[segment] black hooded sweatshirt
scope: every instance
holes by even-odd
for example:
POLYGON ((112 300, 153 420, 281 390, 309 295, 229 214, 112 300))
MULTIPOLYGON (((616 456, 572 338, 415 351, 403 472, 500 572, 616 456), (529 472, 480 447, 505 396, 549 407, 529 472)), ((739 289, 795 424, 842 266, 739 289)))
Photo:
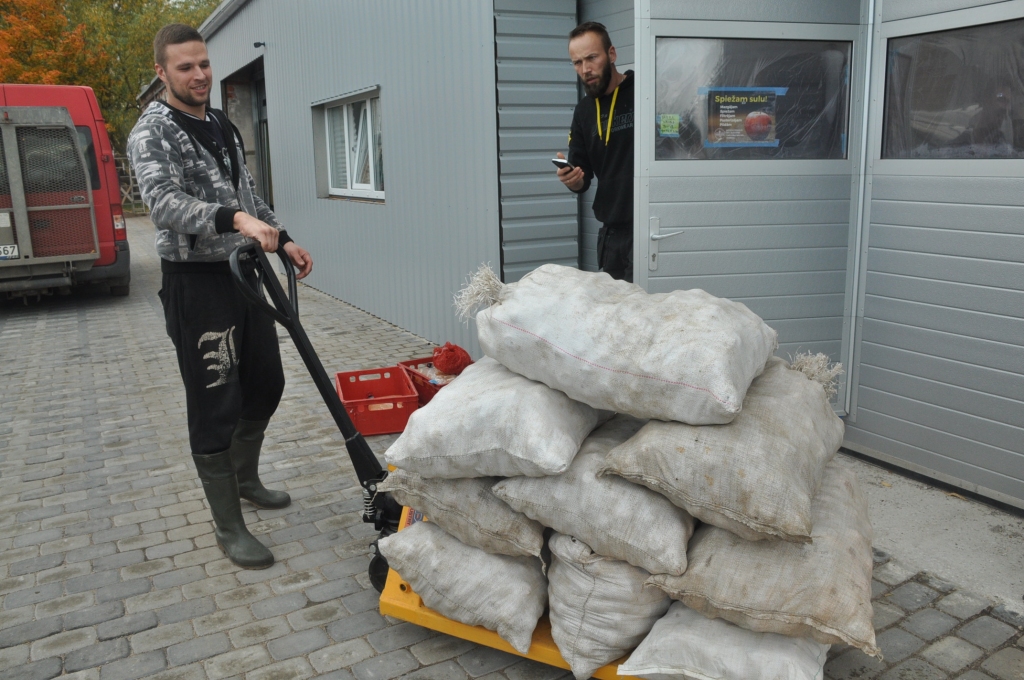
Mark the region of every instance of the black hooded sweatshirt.
POLYGON ((570 131, 568 161, 584 170, 584 186, 578 193, 585 192, 590 186, 592 177, 596 176, 599 181, 593 206, 595 217, 604 225, 633 224, 634 114, 634 71, 625 71, 625 78, 619 86, 617 98, 614 93, 600 96, 595 103, 595 97, 587 95, 576 106, 570 131), (608 117, 614 97, 615 102, 610 136, 608 132, 608 117), (601 116, 600 127, 597 120, 598 104, 601 116))

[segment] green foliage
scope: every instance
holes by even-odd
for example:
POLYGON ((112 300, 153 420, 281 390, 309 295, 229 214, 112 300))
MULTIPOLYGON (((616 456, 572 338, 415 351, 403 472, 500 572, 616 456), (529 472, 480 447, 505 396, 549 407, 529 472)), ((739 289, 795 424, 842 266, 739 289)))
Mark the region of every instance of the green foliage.
POLYGON ((219 0, 73 0, 67 0, 70 21, 88 26, 97 46, 110 54, 108 73, 105 78, 98 79, 102 84, 96 91, 116 152, 123 152, 128 135, 140 112, 136 96, 154 78, 152 41, 157 30, 166 23, 179 22, 198 27, 217 5, 219 0))

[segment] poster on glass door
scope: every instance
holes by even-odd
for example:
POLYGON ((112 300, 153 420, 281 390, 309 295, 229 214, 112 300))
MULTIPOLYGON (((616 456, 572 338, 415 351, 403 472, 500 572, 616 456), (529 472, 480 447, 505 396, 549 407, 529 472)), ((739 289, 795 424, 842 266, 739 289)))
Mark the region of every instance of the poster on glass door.
POLYGON ((780 144, 776 134, 776 102, 778 97, 784 96, 788 88, 737 87, 700 88, 699 93, 707 97, 707 128, 704 147, 776 147, 780 144))

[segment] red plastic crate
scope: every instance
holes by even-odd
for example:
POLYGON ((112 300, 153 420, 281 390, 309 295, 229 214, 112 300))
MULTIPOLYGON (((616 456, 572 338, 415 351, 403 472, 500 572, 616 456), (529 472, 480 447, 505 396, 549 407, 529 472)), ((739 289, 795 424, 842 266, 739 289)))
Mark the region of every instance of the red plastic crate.
POLYGON ((388 367, 357 371, 340 372, 336 374, 336 386, 338 394, 357 430, 364 435, 399 433, 403 431, 412 412, 419 408, 418 395, 406 371, 400 366, 388 367))
POLYGON ((416 359, 399 362, 399 364, 407 373, 419 397, 419 405, 422 406, 426 405, 444 384, 435 384, 431 382, 431 377, 417 370, 421 366, 433 364, 433 357, 426 357, 424 358, 416 359))
POLYGON ((404 361, 399 362, 399 366, 406 372, 418 395, 418 401, 420 406, 426 405, 443 385, 431 384, 430 378, 417 370, 418 367, 432 363, 432 357, 423 358, 404 361))

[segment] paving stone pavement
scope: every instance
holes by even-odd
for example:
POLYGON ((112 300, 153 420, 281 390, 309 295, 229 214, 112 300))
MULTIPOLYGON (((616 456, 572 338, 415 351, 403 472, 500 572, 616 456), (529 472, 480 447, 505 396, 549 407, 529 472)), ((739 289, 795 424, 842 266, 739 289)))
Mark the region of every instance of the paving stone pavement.
MULTIPOLYGON (((425 679, 550 680, 572 677, 563 671, 382 616, 366 574, 373 531, 360 523, 361 496, 341 438, 287 335, 280 331, 288 387, 269 431, 261 468, 266 483, 290 491, 294 502, 285 510, 261 510, 245 505, 247 525, 273 550, 278 563, 264 571, 242 571, 231 564, 215 545, 209 511, 188 452, 183 393, 157 295, 159 270, 148 219, 134 218, 128 221, 133 263, 131 296, 114 299, 98 288, 30 304, 0 303, 1 388, 0 434, 0 679, 70 677, 101 680, 126 678, 284 680, 313 677, 347 680, 425 679)), ((833 648, 825 671, 829 680, 953 680, 1024 680, 1024 617, 877 553, 874 592, 876 625, 887 660, 880 663, 851 648, 833 648)), ((431 353, 429 342, 304 285, 299 290, 303 324, 329 372, 384 366, 431 353)), ((368 438, 375 451, 382 454, 394 436, 368 438)))

